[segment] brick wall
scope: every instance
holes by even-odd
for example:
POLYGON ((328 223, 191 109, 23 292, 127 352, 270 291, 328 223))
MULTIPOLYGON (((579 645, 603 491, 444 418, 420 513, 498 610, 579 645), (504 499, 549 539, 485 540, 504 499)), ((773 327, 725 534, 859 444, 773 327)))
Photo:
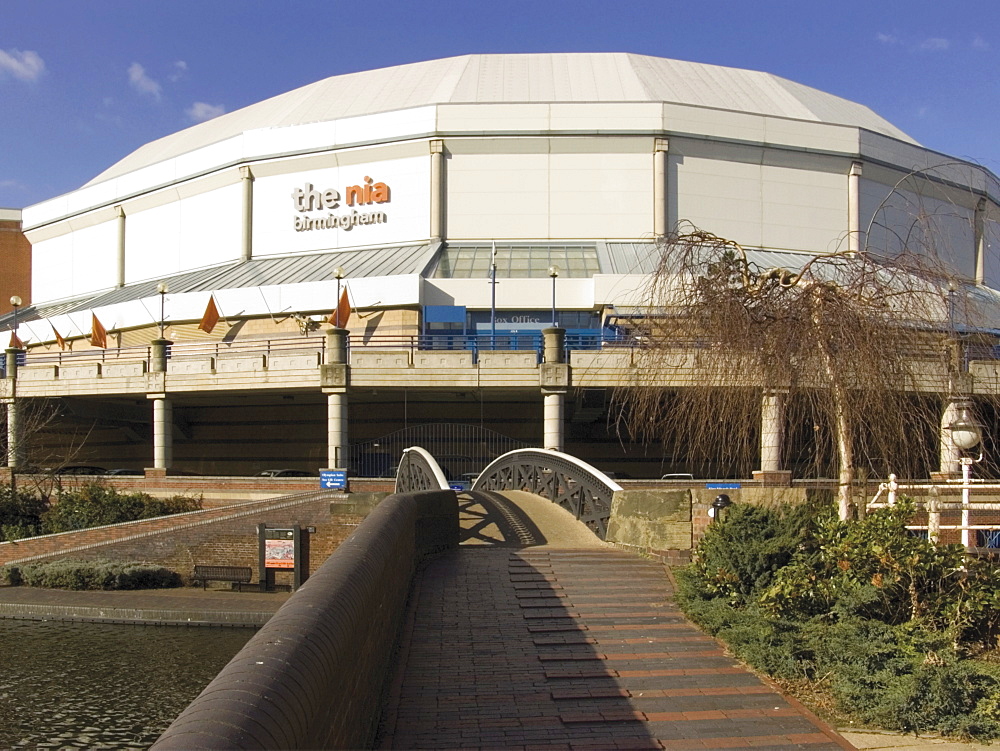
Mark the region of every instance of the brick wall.
MULTIPOLYGON (((0 314, 5 314, 12 310, 9 300, 12 295, 16 294, 20 296, 24 305, 29 305, 31 300, 31 246, 21 230, 20 211, 0 210, 0 267, 3 271, 0 275, 0 314), (16 214, 18 219, 8 218, 16 214)), ((4 340, 3 347, 8 344, 4 340)))
MULTIPOLYGON (((195 564, 250 566, 254 571, 253 582, 258 581, 258 555, 257 524, 265 523, 271 526, 315 526, 314 534, 302 533, 306 575, 314 573, 337 547, 355 530, 367 513, 366 509, 346 501, 330 501, 330 494, 317 494, 301 501, 279 499, 149 520, 28 539, 20 542, 0 544, 0 563, 15 561, 72 559, 79 560, 109 559, 147 562, 165 566, 187 577, 192 576, 195 564)), ((275 585, 291 584, 292 572, 276 572, 275 585)))
POLYGON ((453 491, 429 491, 389 497, 379 504, 315 574, 250 641, 168 729, 152 748, 159 750, 201 748, 369 748, 373 742, 414 570, 423 554, 458 545, 458 499, 453 491))

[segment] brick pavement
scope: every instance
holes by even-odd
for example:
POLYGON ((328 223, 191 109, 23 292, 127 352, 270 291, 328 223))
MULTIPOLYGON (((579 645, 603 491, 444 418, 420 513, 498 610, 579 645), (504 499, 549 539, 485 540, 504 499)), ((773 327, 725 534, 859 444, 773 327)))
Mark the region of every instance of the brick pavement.
POLYGON ((533 517, 526 525, 511 524, 511 505, 500 500, 492 510, 499 513, 491 545, 483 544, 490 503, 483 499, 487 514, 469 514, 476 544, 431 561, 417 576, 397 675, 379 746, 388 749, 502 748, 507 749, 692 749, 720 748, 827 749, 854 748, 798 704, 789 700, 725 655, 718 643, 688 622, 673 605, 671 585, 661 565, 595 542, 585 548, 559 546, 560 532, 533 517), (525 546, 525 527, 548 544, 525 546))

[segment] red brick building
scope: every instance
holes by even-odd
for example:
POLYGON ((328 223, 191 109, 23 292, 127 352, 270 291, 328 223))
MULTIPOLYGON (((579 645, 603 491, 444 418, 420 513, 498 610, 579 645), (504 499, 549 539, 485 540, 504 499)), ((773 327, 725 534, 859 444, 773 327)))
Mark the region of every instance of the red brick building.
POLYGON ((0 315, 10 312, 12 308, 10 302, 11 296, 16 294, 21 297, 23 305, 31 304, 31 245, 22 231, 21 210, 0 208, 0 315))

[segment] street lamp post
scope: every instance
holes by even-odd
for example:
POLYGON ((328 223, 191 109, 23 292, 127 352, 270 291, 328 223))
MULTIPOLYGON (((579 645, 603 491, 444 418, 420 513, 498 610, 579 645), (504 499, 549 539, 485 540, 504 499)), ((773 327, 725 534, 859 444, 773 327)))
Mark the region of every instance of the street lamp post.
POLYGON ((18 326, 18 309, 22 304, 22 298, 17 295, 12 295, 10 298, 10 303, 13 308, 13 338, 15 342, 19 341, 17 336, 18 326))
POLYGON ((965 454, 975 448, 981 442, 981 431, 979 426, 964 409, 958 420, 948 426, 954 445, 964 453, 959 460, 962 470, 962 506, 961 511, 962 543, 967 550, 971 545, 970 512, 971 468, 972 464, 982 459, 982 454, 977 460, 965 454))
POLYGON ((556 280, 560 272, 560 267, 557 265, 553 265, 548 268, 548 273, 552 280, 552 326, 553 328, 557 327, 556 312, 556 280))
POLYGON ((165 295, 169 292, 169 288, 167 282, 159 282, 156 289, 161 298, 161 312, 159 324, 160 324, 160 339, 165 340, 165 295))

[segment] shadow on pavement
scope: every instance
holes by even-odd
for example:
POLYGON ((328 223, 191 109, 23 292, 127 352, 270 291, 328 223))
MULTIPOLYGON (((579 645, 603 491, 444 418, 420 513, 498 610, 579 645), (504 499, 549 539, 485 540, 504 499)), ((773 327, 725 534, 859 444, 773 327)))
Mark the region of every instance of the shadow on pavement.
POLYGON ((460 545, 485 545, 520 548, 545 544, 547 539, 534 522, 515 504, 498 493, 486 491, 471 491, 458 494, 460 525, 460 545))

